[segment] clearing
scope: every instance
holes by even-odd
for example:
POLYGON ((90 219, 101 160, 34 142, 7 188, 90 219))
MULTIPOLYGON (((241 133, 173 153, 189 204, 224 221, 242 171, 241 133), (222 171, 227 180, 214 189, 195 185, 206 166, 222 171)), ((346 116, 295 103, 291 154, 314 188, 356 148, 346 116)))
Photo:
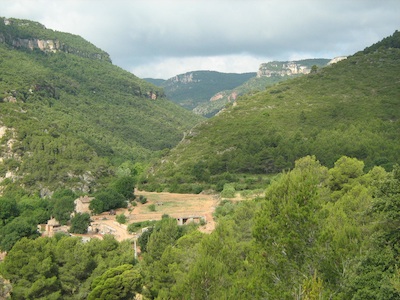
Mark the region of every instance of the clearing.
POLYGON ((161 220, 162 216, 165 214, 175 218, 189 217, 192 216, 205 218, 206 224, 200 227, 199 230, 205 233, 211 233, 215 227, 215 223, 212 215, 219 201, 219 196, 215 195, 197 194, 181 194, 162 192, 149 192, 136 190, 134 194, 138 197, 142 195, 147 198, 147 203, 143 204, 139 203, 126 209, 116 209, 116 215, 111 215, 107 212, 98 215, 92 216, 92 219, 97 226, 107 226, 118 241, 134 237, 127 232, 127 225, 120 224, 115 220, 116 216, 123 213, 127 218, 127 224, 149 220, 161 220), (154 204, 156 211, 150 211, 149 206, 154 204))

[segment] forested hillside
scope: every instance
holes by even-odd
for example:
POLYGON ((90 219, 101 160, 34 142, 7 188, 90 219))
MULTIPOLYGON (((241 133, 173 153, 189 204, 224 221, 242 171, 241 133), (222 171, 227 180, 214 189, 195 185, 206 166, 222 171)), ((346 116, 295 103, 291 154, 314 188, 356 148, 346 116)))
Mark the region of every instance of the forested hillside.
POLYGON ((283 67, 289 64, 295 64, 307 68, 307 71, 311 71, 312 67, 317 68, 325 67, 330 60, 328 59, 305 59, 307 60, 291 61, 274 61, 261 64, 256 76, 251 78, 242 84, 230 90, 222 90, 209 99, 210 101, 203 103, 192 110, 197 114, 202 115, 207 117, 211 117, 215 115, 223 109, 232 105, 235 103, 237 97, 247 93, 252 93, 263 90, 279 82, 287 80, 296 77, 304 75, 305 74, 301 72, 294 74, 290 72, 286 72, 283 67), (266 68, 268 70, 268 74, 263 74, 266 68))
POLYGON ((330 169, 322 165, 313 157, 309 156, 297 161, 293 170, 282 174, 266 189, 265 198, 239 202, 222 201, 215 211, 219 226, 210 234, 203 234, 196 230, 194 225, 178 226, 175 218, 165 217, 147 230, 139 239, 142 252, 139 260, 135 260, 130 242, 118 243, 111 237, 106 236, 103 241, 95 239, 83 244, 79 239, 60 234, 53 238, 23 239, 16 243, 0 266, 0 272, 10 283, 0 279, 0 297, 12 289, 12 299, 132 299, 139 294, 145 299, 347 299, 377 299, 394 300, 400 298, 399 245, 398 221, 400 209, 398 201, 400 193, 400 170, 397 166, 389 173, 380 167, 375 167, 366 173, 363 161, 343 156, 330 169))
POLYGON ((330 167, 343 155, 364 160, 367 171, 374 166, 381 166, 388 170, 396 163, 400 161, 399 143, 400 121, 400 51, 399 44, 400 34, 397 30, 392 36, 344 60, 305 76, 283 82, 259 92, 242 96, 237 101, 237 105, 191 130, 184 140, 155 166, 147 178, 143 180, 143 185, 150 189, 189 190, 200 190, 210 188, 221 190, 225 182, 239 181, 238 174, 241 174, 241 189, 257 175, 274 174, 286 169, 292 168, 295 160, 309 154, 315 155, 322 164, 330 167))
POLYGON ((221 187, 244 187, 258 181, 263 195, 244 201, 229 201, 223 192, 214 213, 218 227, 209 234, 200 233, 194 223, 179 227, 176 219, 166 215, 159 221, 135 223, 128 227, 140 229, 137 241, 141 252, 136 260, 133 241, 118 242, 108 234, 88 241, 60 232, 51 237, 39 237, 37 224, 46 222, 52 215, 62 224, 70 222, 73 228, 90 219, 90 214, 77 214, 70 220, 75 200, 84 188, 94 189, 87 176, 100 176, 91 183, 106 186, 95 193, 91 212, 98 212, 125 205, 134 198, 134 162, 154 156, 154 152, 173 145, 182 130, 199 119, 164 99, 157 88, 114 66, 106 59, 61 51, 52 52, 0 43, 0 113, 2 193, 0 200, 0 250, 8 253, 0 253, 0 298, 21 300, 130 299, 332 299, 376 299, 395 300, 400 298, 399 244, 400 192, 399 140, 400 94, 400 33, 396 31, 394 35, 337 64, 307 76, 282 83, 239 100, 236 106, 192 129, 179 146, 164 157, 163 162, 153 167, 158 177, 142 177, 142 185, 150 188, 192 190, 221 187), (58 187, 51 197, 40 197, 39 191, 58 187), (274 174, 266 184, 257 178, 274 174), (105 175, 114 173, 118 176, 107 180, 105 175))
POLYGON ((198 107, 210 102, 210 98, 218 92, 229 89, 232 89, 242 84, 251 78, 255 77, 256 73, 245 73, 241 74, 231 73, 224 73, 213 71, 194 71, 177 75, 167 80, 147 79, 146 80, 163 88, 167 97, 176 103, 187 109, 196 111, 201 115, 207 115, 207 113, 202 113, 195 109, 198 107))
POLYGON ((108 54, 89 43, 80 37, 47 29, 41 24, 24 20, 0 18, 0 128, 1 148, 0 174, 2 190, 18 188, 34 193, 38 192, 42 195, 50 194, 58 188, 72 188, 77 191, 94 192, 101 183, 100 178, 106 178, 111 175, 124 163, 132 168, 135 163, 147 161, 164 149, 173 147, 181 140, 184 132, 199 122, 200 118, 166 99, 161 89, 144 81, 112 64, 108 54))

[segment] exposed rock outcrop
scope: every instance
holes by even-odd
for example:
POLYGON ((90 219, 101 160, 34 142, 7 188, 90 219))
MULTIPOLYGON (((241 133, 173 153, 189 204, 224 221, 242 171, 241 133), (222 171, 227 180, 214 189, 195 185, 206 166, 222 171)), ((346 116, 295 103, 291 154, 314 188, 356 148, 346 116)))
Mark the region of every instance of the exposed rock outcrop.
POLYGON ((257 77, 261 77, 264 76, 268 77, 275 76, 284 76, 289 75, 306 74, 310 73, 311 69, 295 62, 289 62, 285 63, 277 62, 272 62, 268 63, 263 63, 261 64, 257 73, 257 77))
POLYGON ((97 52, 85 51, 82 50, 67 44, 57 39, 49 39, 31 36, 26 36, 26 33, 20 34, 18 30, 11 30, 12 27, 18 28, 33 25, 46 30, 45 26, 39 23, 28 21, 9 19, 4 19, 4 25, 0 29, 0 43, 4 43, 15 48, 23 48, 33 50, 37 49, 46 53, 50 53, 63 52, 73 54, 81 57, 106 61, 111 62, 109 55, 105 52, 101 51, 97 52))
POLYGON ((336 57, 332 59, 332 60, 328 62, 328 65, 330 65, 346 59, 347 59, 347 56, 338 56, 340 57, 336 57))

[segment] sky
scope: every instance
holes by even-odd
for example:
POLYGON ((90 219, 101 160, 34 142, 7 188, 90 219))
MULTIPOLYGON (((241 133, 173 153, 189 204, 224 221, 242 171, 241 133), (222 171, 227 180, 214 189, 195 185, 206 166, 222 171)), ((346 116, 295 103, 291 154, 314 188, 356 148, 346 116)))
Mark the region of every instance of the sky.
POLYGON ((229 73, 257 72, 260 64, 275 60, 281 61, 311 58, 328 58, 351 55, 394 33, 395 30, 400 30, 400 0, 0 0, 0 17, 27 19, 39 22, 50 29, 79 35, 109 54, 114 64, 142 78, 156 78, 167 79, 179 74, 199 70, 211 70, 229 73))

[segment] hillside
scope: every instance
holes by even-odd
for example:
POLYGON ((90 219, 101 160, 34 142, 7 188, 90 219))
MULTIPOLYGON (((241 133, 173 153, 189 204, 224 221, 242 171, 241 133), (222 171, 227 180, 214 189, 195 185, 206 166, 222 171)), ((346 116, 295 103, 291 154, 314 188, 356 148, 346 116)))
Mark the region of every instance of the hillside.
POLYGON ((51 30, 38 23, 25 20, 9 19, 0 18, 0 174, 2 189, 20 186, 31 192, 39 191, 42 196, 60 187, 89 192, 95 190, 99 179, 111 175, 124 163, 130 165, 150 159, 162 150, 176 145, 182 138, 184 132, 199 122, 200 118, 166 99, 161 89, 112 64, 108 54, 78 36, 51 30))
POLYGON ((209 117, 213 116, 216 114, 228 105, 234 103, 237 97, 245 94, 263 90, 279 82, 309 73, 314 65, 318 68, 324 67, 331 61, 328 59, 304 59, 306 60, 292 61, 274 61, 261 64, 257 72, 257 76, 251 78, 241 85, 236 87, 233 89, 220 91, 211 97, 209 101, 201 104, 192 110, 197 114, 209 117))
POLYGON ((152 173, 143 181, 148 187, 161 189, 168 186, 171 190, 184 189, 185 182, 192 188, 191 184, 196 183, 196 189, 215 187, 224 182, 235 181, 236 174, 274 174, 288 168, 292 168, 295 160, 309 154, 315 155, 322 164, 331 167, 337 159, 344 155, 361 159, 365 162, 367 170, 376 165, 382 166, 389 170, 400 160, 398 133, 400 129, 400 72, 400 50, 398 44, 400 33, 396 31, 394 35, 344 60, 311 74, 283 82, 257 93, 240 97, 235 106, 191 130, 184 140, 155 166, 152 173))
POLYGON ((256 73, 245 73, 241 74, 231 73, 224 73, 213 71, 195 71, 177 75, 169 79, 164 81, 157 79, 144 79, 163 88, 167 97, 176 103, 189 110, 194 110, 201 105, 209 102, 210 98, 218 92, 225 90, 232 89, 242 84, 252 77, 256 76, 256 73))

